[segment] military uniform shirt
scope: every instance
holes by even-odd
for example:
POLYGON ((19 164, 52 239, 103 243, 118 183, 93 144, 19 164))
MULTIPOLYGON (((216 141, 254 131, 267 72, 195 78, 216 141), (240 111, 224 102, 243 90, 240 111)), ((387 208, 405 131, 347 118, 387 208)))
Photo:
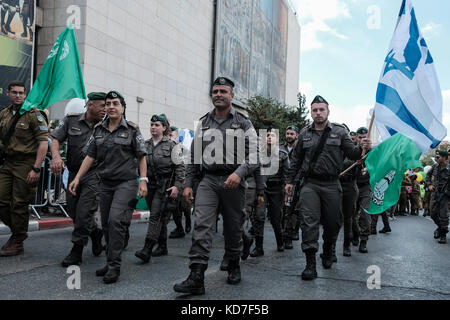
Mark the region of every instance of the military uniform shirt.
POLYGON ((177 143, 166 136, 164 136, 161 141, 154 146, 153 139, 148 140, 146 141, 147 159, 147 177, 149 178, 149 182, 152 184, 159 181, 161 177, 170 178, 172 171, 175 170, 174 177, 174 184, 178 189, 182 189, 185 179, 185 168, 182 159, 181 149, 176 150, 173 152, 178 152, 179 161, 176 165, 172 160, 172 151, 177 145, 177 143), (153 164, 151 164, 150 157, 150 146, 153 146, 152 154, 153 164))
POLYGON ((143 156, 147 155, 145 141, 136 125, 124 119, 114 131, 110 132, 108 128, 109 124, 109 119, 107 119, 95 127, 93 135, 89 141, 87 148, 87 156, 98 160, 99 164, 97 169, 102 181, 118 182, 131 180, 137 178, 138 168, 138 164, 136 160, 143 156))
POLYGON ((248 141, 249 130, 253 130, 255 135, 252 139, 256 139, 256 132, 250 120, 246 116, 235 110, 232 106, 231 110, 226 118, 219 120, 215 119, 215 109, 200 119, 202 124, 198 128, 191 146, 191 162, 187 167, 186 186, 192 187, 194 178, 200 175, 200 161, 202 164, 202 168, 205 172, 220 175, 229 175, 235 173, 242 179, 251 174, 258 166, 257 142, 254 147, 256 152, 255 156, 256 164, 251 164, 249 160, 250 147, 248 141), (216 140, 211 133, 218 131, 209 129, 216 129, 222 134, 223 144, 223 156, 222 163, 206 163, 205 159, 202 155, 206 148, 216 140), (244 159, 239 159, 237 149, 238 145, 243 142, 237 140, 236 136, 232 136, 232 133, 227 134, 227 130, 233 131, 242 130, 244 134, 247 133, 245 140, 245 152, 244 159), (227 139, 235 139, 234 150, 229 150, 229 152, 234 151, 233 158, 233 163, 227 163, 227 158, 226 145, 227 139), (202 156, 201 160, 195 158, 195 144, 201 144, 201 153, 196 156, 202 156))
POLYGON ((285 184, 286 179, 286 175, 289 169, 290 165, 288 153, 280 148, 280 149, 273 151, 278 152, 279 156, 277 157, 269 157, 270 161, 267 163, 261 163, 261 170, 263 177, 265 183, 274 183, 285 184), (279 164, 276 166, 273 165, 272 162, 278 160, 279 164), (273 170, 278 169, 275 171, 273 170))
MULTIPOLYGON (((50 135, 61 143, 68 139, 67 165, 70 172, 78 172, 86 155, 85 147, 93 133, 95 124, 91 123, 86 120, 86 114, 70 115, 64 118, 59 126, 50 135)), ((91 168, 91 170, 95 169, 96 163, 91 168)))
POLYGON ((439 164, 435 164, 432 168, 428 173, 427 175, 426 182, 427 186, 433 185, 435 189, 435 192, 443 193, 441 192, 447 193, 448 196, 450 196, 450 191, 449 193, 450 187, 448 181, 450 177, 450 165, 446 164, 443 168, 439 164))
POLYGON ((330 130, 329 135, 325 143, 323 150, 315 163, 309 164, 320 141, 321 135, 314 129, 314 123, 308 126, 302 130, 299 136, 295 150, 294 150, 290 169, 287 178, 287 183, 292 184, 296 175, 300 169, 304 175, 311 164, 311 172, 310 176, 319 177, 326 179, 330 179, 337 178, 342 171, 344 158, 347 157, 352 160, 359 160, 362 153, 362 148, 354 144, 350 137, 348 132, 344 126, 329 122, 325 130, 330 130))
MULTIPOLYGON (((21 116, 9 141, 9 143, 6 149, 6 154, 11 157, 19 155, 22 156, 36 156, 40 141, 48 141, 48 125, 44 117, 38 109, 32 109, 31 111, 27 112, 21 116)), ((2 142, 13 122, 16 110, 13 110, 13 106, 9 106, 0 112, 0 139, 2 142)))

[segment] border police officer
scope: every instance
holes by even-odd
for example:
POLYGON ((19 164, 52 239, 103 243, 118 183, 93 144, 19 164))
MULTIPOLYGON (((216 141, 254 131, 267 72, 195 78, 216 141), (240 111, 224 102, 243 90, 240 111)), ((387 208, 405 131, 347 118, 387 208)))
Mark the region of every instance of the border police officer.
POLYGON ((191 273, 185 281, 174 286, 175 292, 195 294, 204 294, 204 273, 207 267, 211 245, 217 218, 219 202, 223 214, 226 257, 229 257, 228 276, 228 284, 238 284, 241 279, 239 262, 242 248, 242 227, 245 199, 244 179, 254 171, 258 165, 257 138, 251 121, 244 115, 236 111, 232 106, 234 82, 226 78, 221 77, 215 80, 211 91, 211 96, 215 109, 202 117, 191 147, 191 162, 187 168, 186 187, 182 195, 188 200, 192 200, 193 195, 192 184, 195 177, 204 174, 198 187, 195 203, 195 219, 191 249, 189 253, 191 273), (239 148, 245 144, 244 148, 239 148))
POLYGON ((24 253, 23 242, 27 237, 29 218, 28 206, 33 202, 37 188, 37 183, 40 178, 41 167, 48 149, 48 125, 43 113, 35 109, 20 115, 19 111, 24 103, 26 96, 25 85, 21 82, 13 82, 8 85, 7 93, 12 104, 0 112, 0 132, 1 150, 6 157, 0 169, 0 219, 11 229, 12 235, 0 251, 0 256, 12 256, 24 253), (9 140, 5 141, 10 130, 15 130, 10 135, 9 140))
MULTIPOLYGON (((67 155, 69 175, 68 180, 68 185, 72 182, 80 168, 86 154, 85 146, 94 132, 94 126, 104 119, 105 113, 105 101, 106 93, 100 92, 93 92, 88 95, 87 112, 83 114, 74 114, 66 116, 56 130, 51 133, 52 141, 51 147, 52 155, 52 171, 56 174, 61 174, 65 166, 59 152, 60 144, 67 140, 68 142, 67 155)), ((72 239, 73 247, 70 253, 62 262, 62 267, 67 267, 71 265, 79 265, 82 261, 82 254, 83 248, 87 245, 89 235, 92 240, 92 251, 95 256, 99 256, 102 251, 102 245, 101 241, 103 233, 97 226, 95 220, 95 214, 98 208, 98 188, 100 181, 96 168, 98 163, 94 163, 90 170, 80 181, 79 189, 77 195, 73 196, 71 193, 67 193, 67 205, 69 214, 74 222, 74 229, 72 235, 72 239)))
MULTIPOLYGON (((345 127, 328 121, 330 111, 327 101, 318 95, 311 104, 311 115, 314 123, 301 131, 287 178, 286 193, 290 194, 293 188, 292 184, 300 169, 304 180, 300 194, 302 241, 302 250, 306 253, 307 265, 302 275, 302 280, 311 280, 317 277, 315 256, 318 249, 319 227, 322 222, 324 229, 323 236, 324 242, 322 264, 325 269, 331 268, 333 261, 333 250, 343 219, 341 206, 342 196, 342 190, 338 177, 342 170, 344 157, 354 160, 360 159, 362 152, 362 147, 354 145, 345 127)), ((370 145, 370 141, 365 139, 362 145, 367 149, 370 145)))
POLYGON ((145 142, 136 124, 126 120, 125 115, 126 104, 122 95, 114 90, 106 94, 106 109, 107 117, 105 121, 97 125, 87 147, 87 154, 77 175, 69 186, 69 191, 75 195, 81 179, 84 177, 96 160, 98 161, 98 172, 101 179, 100 190, 100 206, 102 227, 107 245, 107 265, 96 272, 97 276, 103 276, 104 283, 108 284, 116 282, 120 276, 121 254, 124 248, 127 229, 130 225, 133 212, 137 203, 136 194, 141 198, 147 195, 147 174, 145 142), (138 185, 138 164, 141 177, 138 185))
POLYGON ((158 242, 158 248, 153 252, 153 256, 160 256, 168 254, 167 245, 167 225, 170 213, 177 209, 177 201, 179 190, 181 190, 185 177, 185 171, 180 148, 177 155, 175 154, 177 145, 175 141, 171 140, 167 135, 170 128, 165 114, 160 115, 154 115, 151 119, 151 132, 152 138, 146 142, 147 152, 147 175, 150 181, 149 190, 150 191, 146 199, 148 205, 151 209, 147 234, 145 240, 145 244, 143 249, 135 253, 135 256, 142 260, 143 262, 148 263, 152 255, 152 249, 158 242), (168 192, 170 192, 170 200, 165 198, 168 192))

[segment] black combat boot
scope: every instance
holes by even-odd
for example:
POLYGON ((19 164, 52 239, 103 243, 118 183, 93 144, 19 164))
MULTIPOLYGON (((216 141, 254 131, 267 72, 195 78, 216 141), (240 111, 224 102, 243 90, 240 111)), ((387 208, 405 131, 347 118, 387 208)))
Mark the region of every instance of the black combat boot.
POLYGON ((242 260, 246 260, 250 254, 250 249, 252 245, 254 240, 253 237, 248 235, 244 232, 243 233, 243 248, 241 258, 242 260))
POLYGON ((229 262, 229 258, 225 256, 224 256, 221 263, 220 268, 221 271, 226 271, 228 270, 229 262))
POLYGON ((80 265, 82 262, 82 258, 83 246, 76 244, 74 244, 72 249, 69 255, 62 261, 61 265, 66 268, 72 265, 80 265))
POLYGON ((228 274, 227 283, 233 285, 238 284, 241 280, 241 275, 239 263, 239 260, 230 260, 228 267, 228 274))
MULTIPOLYGON (((335 249, 335 244, 333 244, 332 247, 332 262, 335 263, 337 262, 336 250, 335 249)), ((321 253, 320 256, 321 259, 323 259, 323 253, 321 253)))
POLYGON ((300 238, 299 233, 300 227, 300 223, 298 220, 295 227, 295 230, 292 235, 291 237, 293 241, 299 241, 300 238))
POLYGON ((317 278, 316 263, 316 257, 315 259, 316 252, 314 249, 310 249, 305 251, 306 258, 306 262, 307 264, 305 270, 303 271, 301 276, 303 280, 312 280, 316 278, 317 278))
POLYGON ((353 235, 353 237, 351 241, 353 246, 358 246, 359 244, 359 232, 354 232, 353 235))
POLYGON ((262 256, 264 255, 263 244, 263 239, 265 238, 258 236, 256 236, 255 239, 255 247, 251 253, 250 254, 251 257, 257 257, 262 256))
POLYGON ((440 235, 438 243, 442 244, 446 244, 447 242, 446 235, 448 232, 449 231, 445 228, 441 229, 440 230, 440 235))
POLYGON ((379 232, 380 233, 388 233, 392 231, 390 227, 390 226, 385 227, 387 226, 383 227, 379 232))
POLYGON ((284 251, 284 247, 283 236, 282 232, 275 232, 275 236, 277 245, 277 250, 278 252, 282 252, 284 251))
POLYGON ((120 275, 120 267, 115 267, 117 268, 109 268, 108 271, 103 278, 103 282, 106 284, 111 284, 117 282, 118 279, 120 275))
POLYGON ((351 245, 350 247, 351 241, 348 239, 344 239, 343 252, 343 256, 348 257, 352 256, 351 255, 351 245))
POLYGON ((150 261, 152 253, 153 246, 156 244, 156 241, 149 239, 146 238, 145 243, 145 244, 142 250, 138 251, 135 252, 135 256, 142 260, 144 263, 148 263, 150 261))
POLYGON ((167 242, 167 240, 165 239, 159 239, 158 242, 158 247, 152 252, 152 256, 154 256, 155 257, 168 255, 167 242))
POLYGON ((293 245, 292 240, 289 236, 286 236, 284 240, 284 247, 286 250, 290 250, 293 249, 293 245))
POLYGON ((333 252, 333 244, 331 243, 324 243, 323 246, 323 255, 321 256, 322 260, 322 264, 325 269, 329 269, 331 268, 334 261, 333 252))
POLYGON ((359 248, 359 252, 362 253, 368 253, 368 251, 366 246, 367 244, 367 240, 361 240, 360 243, 359 248))
POLYGON ((173 239, 176 238, 183 238, 185 235, 185 233, 183 229, 179 229, 177 228, 175 229, 170 233, 169 238, 173 239))
POLYGON ((440 237, 440 230, 438 227, 434 232, 434 239, 439 239, 440 237))
POLYGON ((101 277, 105 276, 107 273, 109 269, 108 265, 104 266, 103 268, 96 270, 96 276, 101 277))
POLYGON ((97 228, 91 232, 90 236, 92 244, 92 251, 93 255, 97 257, 98 256, 102 253, 103 249, 102 240, 103 235, 103 231, 101 229, 97 228))
POLYGON ((201 295, 205 294, 204 279, 204 273, 208 265, 202 264, 192 264, 190 267, 191 271, 190 274, 186 280, 179 284, 174 284, 174 291, 180 293, 190 294, 197 295, 201 295))

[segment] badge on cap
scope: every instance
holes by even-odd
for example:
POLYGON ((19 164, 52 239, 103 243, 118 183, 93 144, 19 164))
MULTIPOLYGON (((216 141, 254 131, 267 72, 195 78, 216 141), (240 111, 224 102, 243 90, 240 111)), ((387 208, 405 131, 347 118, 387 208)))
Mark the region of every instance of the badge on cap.
POLYGON ((113 98, 118 98, 118 95, 114 92, 112 92, 111 95, 113 98))
POLYGON ((224 78, 220 78, 219 80, 219 84, 224 85, 226 82, 224 78))

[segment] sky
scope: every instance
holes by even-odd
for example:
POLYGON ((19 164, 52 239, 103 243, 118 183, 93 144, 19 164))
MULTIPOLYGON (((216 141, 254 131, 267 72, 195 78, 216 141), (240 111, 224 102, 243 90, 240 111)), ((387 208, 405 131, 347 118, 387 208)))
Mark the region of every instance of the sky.
MULTIPOLYGON (((385 58, 394 32, 402 0, 289 0, 299 14, 301 27, 300 82, 300 91, 306 95, 308 106, 316 95, 321 94, 330 104, 330 121, 340 123, 346 123, 352 131, 367 125, 370 109, 374 107, 376 90, 385 58)), ((448 140, 450 133, 450 0, 412 0, 419 26, 433 57, 443 96, 443 122, 448 131, 448 140)))

